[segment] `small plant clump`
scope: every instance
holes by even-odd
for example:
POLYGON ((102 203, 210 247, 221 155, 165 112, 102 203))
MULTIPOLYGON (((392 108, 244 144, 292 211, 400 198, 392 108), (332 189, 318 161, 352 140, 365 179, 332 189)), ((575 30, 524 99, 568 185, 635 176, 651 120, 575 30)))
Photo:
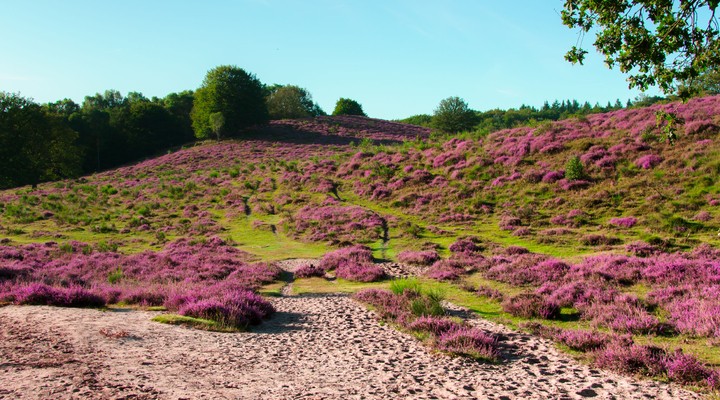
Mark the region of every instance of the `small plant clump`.
POLYGON ((447 318, 441 303, 443 296, 441 292, 425 290, 416 279, 403 279, 392 282, 390 290, 368 289, 356 293, 355 298, 360 301, 374 307, 380 317, 397 325, 401 328, 429 338, 429 343, 440 351, 493 362, 499 360, 500 356, 497 342, 497 338, 482 331, 447 318))

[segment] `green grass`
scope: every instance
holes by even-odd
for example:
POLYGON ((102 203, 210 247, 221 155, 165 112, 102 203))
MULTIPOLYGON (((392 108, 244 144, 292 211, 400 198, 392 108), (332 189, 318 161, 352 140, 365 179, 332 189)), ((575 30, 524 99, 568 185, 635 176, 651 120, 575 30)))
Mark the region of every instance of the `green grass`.
POLYGON ((238 328, 224 326, 219 324, 215 321, 204 319, 196 318, 174 314, 162 314, 152 318, 152 321, 166 324, 186 326, 192 328, 218 332, 241 332, 242 330, 238 328))
POLYGON ((360 290, 368 288, 373 288, 388 289, 392 281, 387 281, 367 283, 353 282, 341 279, 329 280, 322 278, 312 277, 314 278, 304 278, 295 280, 293 284, 293 293, 298 295, 302 294, 321 293, 354 293, 360 290))
POLYGON ((288 237, 280 232, 274 233, 266 230, 256 229, 252 227, 252 222, 255 218, 243 216, 229 220, 225 219, 219 222, 228 229, 225 233, 228 237, 237 243, 236 247, 247 252, 257 256, 261 261, 274 261, 295 258, 318 258, 327 252, 333 250, 330 246, 324 243, 304 243, 288 237))

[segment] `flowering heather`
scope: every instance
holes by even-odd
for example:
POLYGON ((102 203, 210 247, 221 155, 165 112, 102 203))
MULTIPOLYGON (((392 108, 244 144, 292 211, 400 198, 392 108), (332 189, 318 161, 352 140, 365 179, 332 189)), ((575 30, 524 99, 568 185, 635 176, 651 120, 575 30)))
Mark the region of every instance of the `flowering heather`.
POLYGON ((372 263, 373 261, 372 251, 368 247, 360 245, 354 245, 326 253, 321 260, 319 265, 323 270, 328 271, 336 269, 345 262, 364 263, 372 263))
POLYGON ((660 332, 663 328, 657 318, 651 315, 635 301, 616 298, 614 302, 610 303, 593 303, 583 310, 582 319, 591 320, 595 325, 605 327, 618 332, 643 334, 660 332))
POLYGON ((386 276, 385 272, 382 267, 374 264, 366 263, 358 263, 351 261, 341 262, 336 271, 336 277, 344 279, 359 282, 375 282, 384 279, 386 276))
POLYGON ((500 357, 496 338, 485 333, 475 328, 467 327, 462 327, 447 331, 438 336, 436 340, 436 345, 439 350, 455 354, 464 355, 480 359, 491 361, 497 361, 500 357))
POLYGON ((182 315, 216 321, 222 326, 244 329, 251 324, 258 324, 263 319, 269 316, 274 310, 271 304, 254 292, 244 289, 227 291, 219 297, 193 300, 188 301, 180 307, 179 312, 182 315))
POLYGON ((420 316, 409 324, 408 325, 408 329, 418 332, 425 332, 437 336, 439 336, 450 331, 458 329, 461 325, 453 320, 446 317, 426 316, 420 316))
POLYGON ((523 293, 518 295, 508 298, 503 302, 503 310, 506 312, 518 317, 529 318, 556 319, 560 316, 560 306, 547 300, 542 296, 532 293, 523 293))
POLYGON ((647 257, 655 254, 661 251, 657 247, 642 241, 636 241, 626 245, 625 248, 626 251, 636 256, 641 257, 647 257))
POLYGON ((449 250, 453 253, 473 253, 478 252, 483 250, 483 247, 479 244, 477 239, 471 238, 467 238, 465 239, 459 239, 455 242, 449 246, 449 250))
POLYGON ((556 334, 555 339, 556 340, 574 350, 584 352, 593 351, 604 348, 611 341, 611 336, 607 334, 595 331, 577 330, 563 330, 556 334))
POLYGON ((488 286, 484 285, 480 285, 474 292, 478 296, 486 297, 490 299, 501 301, 504 299, 503 293, 498 290, 488 286))
POLYGON ((626 228, 630 228, 636 225, 637 221, 638 220, 634 217, 620 217, 616 218, 613 218, 608 221, 608 223, 614 226, 619 227, 626 228))
POLYGON ((659 164, 663 161, 662 157, 653 154, 649 154, 641 157, 635 160, 635 164, 638 168, 647 169, 651 169, 659 164))
POLYGON ((16 287, 11 293, 9 297, 13 300, 15 304, 24 305, 49 305, 63 307, 101 307, 105 305, 105 300, 99 295, 81 287, 56 288, 40 283, 31 283, 31 284, 16 287))
POLYGON ((298 278, 321 277, 325 276, 325 270, 319 266, 316 266, 312 264, 306 264, 301 266, 295 271, 294 275, 298 278))
POLYGON ((434 250, 429 250, 425 251, 404 251, 398 254, 397 258, 399 262, 416 265, 425 266, 431 265, 440 259, 439 254, 434 250))
POLYGON ((458 263, 451 260, 440 260, 436 262, 429 268, 425 271, 425 275, 430 278, 441 281, 453 281, 458 280, 461 276, 466 274, 466 270, 458 263))
POLYGON ((313 241, 356 242, 368 242, 383 239, 385 233, 386 221, 376 213, 357 206, 332 206, 312 207, 308 206, 301 209, 294 215, 292 227, 294 235, 313 241))

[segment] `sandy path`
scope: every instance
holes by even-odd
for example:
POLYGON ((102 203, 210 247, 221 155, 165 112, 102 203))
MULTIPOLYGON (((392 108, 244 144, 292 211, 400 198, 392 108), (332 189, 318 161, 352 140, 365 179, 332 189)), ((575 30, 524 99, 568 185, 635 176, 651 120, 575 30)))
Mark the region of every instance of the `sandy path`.
MULTIPOLYGON (((507 332, 507 361, 499 365, 489 365, 430 353, 413 338, 377 323, 372 313, 346 296, 336 295, 286 296, 273 300, 279 313, 251 333, 233 334, 213 333, 151 322, 152 312, 101 312, 96 310, 8 306, 0 309, 0 398, 138 398, 187 399, 204 398, 279 399, 470 398, 510 399, 519 398, 642 398, 679 399, 700 397, 670 385, 647 381, 639 381, 586 367, 557 352, 549 342, 530 336, 507 332), (116 338, 101 334, 101 330, 127 333, 132 337, 116 338)), ((496 325, 478 321, 497 331, 504 329, 496 325)))

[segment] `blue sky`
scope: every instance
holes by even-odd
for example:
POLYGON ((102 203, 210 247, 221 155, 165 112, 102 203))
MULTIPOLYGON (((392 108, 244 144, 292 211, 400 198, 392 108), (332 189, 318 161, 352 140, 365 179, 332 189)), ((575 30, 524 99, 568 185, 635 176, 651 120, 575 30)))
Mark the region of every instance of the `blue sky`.
MULTIPOLYGON (((323 109, 331 112, 338 97, 357 99, 369 116, 388 119, 401 118, 420 113, 431 113, 441 100, 450 96, 463 97, 474 110, 517 107, 523 104, 541 106, 544 100, 565 99, 605 103, 635 98, 640 92, 628 89, 624 74, 607 69, 592 48, 584 66, 572 66, 563 59, 564 53, 577 42, 578 34, 562 25, 559 14, 564 1, 416 0, 242 0, 231 1, 135 0, 114 1, 0 0, 0 91, 18 92, 41 103, 68 97, 79 102, 86 96, 112 88, 124 93, 135 90, 151 97, 198 87, 207 71, 217 65, 234 64, 254 74, 264 83, 294 84, 308 89, 323 109)), ((587 38, 586 48, 592 45, 592 37, 587 38)))

